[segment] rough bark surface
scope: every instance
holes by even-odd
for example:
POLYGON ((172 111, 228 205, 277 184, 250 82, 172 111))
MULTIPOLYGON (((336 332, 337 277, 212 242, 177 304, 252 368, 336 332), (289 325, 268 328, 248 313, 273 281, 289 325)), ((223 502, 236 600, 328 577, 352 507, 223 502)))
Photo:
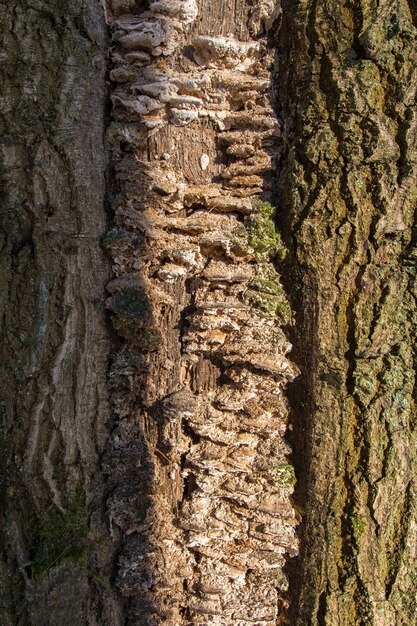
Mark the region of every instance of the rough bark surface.
POLYGON ((129 602, 128 624, 273 625, 285 621, 287 580, 283 570, 287 557, 297 553, 295 530, 298 521, 291 499, 295 478, 285 437, 289 411, 282 391, 298 372, 285 355, 292 349, 281 327, 291 322, 291 312, 273 262, 285 254, 273 221, 274 172, 281 148, 281 128, 272 106, 271 67, 275 58, 267 34, 279 15, 274 2, 229 3, 188 0, 158 0, 145 3, 112 2, 107 5, 113 44, 113 121, 108 130, 115 175, 113 207, 116 222, 102 242, 111 255, 116 278, 108 285, 113 323, 125 343, 113 362, 111 372, 115 426, 107 458, 109 477, 116 483, 108 502, 112 531, 124 541, 117 567, 116 583, 129 602))
POLYGON ((327 0, 320 2, 284 2, 280 57, 280 92, 286 124, 287 152, 280 183, 283 219, 295 260, 292 277, 298 312, 297 360, 304 374, 297 393, 299 437, 296 446, 297 469, 303 488, 299 493, 307 512, 303 529, 301 563, 297 565, 293 624, 340 625, 410 626, 417 622, 416 428, 415 383, 416 355, 416 191, 417 171, 416 98, 417 76, 415 3, 362 1, 346 2, 327 0))
POLYGON ((109 540, 103 503, 105 487, 100 468, 100 456, 105 446, 108 411, 106 379, 110 337, 105 323, 104 294, 110 268, 100 248, 100 237, 107 226, 104 205, 105 182, 104 117, 105 104, 106 30, 102 6, 92 1, 14 0, 1 3, 1 87, 0 118, 1 192, 0 235, 0 314, 1 407, 0 444, 1 488, 0 623, 4 626, 19 624, 123 624, 116 594, 109 584, 114 548, 109 540))
POLYGON ((283 0, 282 9, 272 0, 8 0, 1 7, 0 102, 0 351, 2 364, 0 398, 0 625, 76 625, 265 626, 413 626, 417 623, 416 365, 417 11, 415 0, 283 0), (289 343, 303 376, 289 387, 295 420, 292 438, 299 485, 295 495, 304 519, 297 549, 294 470, 289 460, 287 383, 298 375, 289 343), (112 225, 105 226, 106 131, 111 161, 107 189, 112 225), (273 224, 277 205, 288 255, 273 224), (111 93, 106 93, 105 66, 110 61, 111 93), (296 325, 284 292, 283 283, 291 296, 296 325), (104 120, 110 96, 112 122, 104 120))

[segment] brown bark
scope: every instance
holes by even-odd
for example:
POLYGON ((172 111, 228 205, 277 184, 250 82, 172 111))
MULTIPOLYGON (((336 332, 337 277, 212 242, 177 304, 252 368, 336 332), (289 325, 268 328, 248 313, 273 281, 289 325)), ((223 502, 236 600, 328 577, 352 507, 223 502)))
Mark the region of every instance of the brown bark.
POLYGON ((281 130, 272 105, 271 68, 274 56, 267 34, 277 18, 273 1, 251 7, 242 0, 233 4, 188 0, 184 2, 154 2, 126 14, 126 6, 109 3, 113 50, 113 121, 108 130, 115 173, 115 225, 103 242, 111 254, 116 278, 108 287, 114 326, 125 342, 112 366, 113 404, 117 418, 109 455, 109 473, 117 483, 109 501, 111 524, 124 541, 115 579, 123 595, 129 599, 128 624, 181 624, 264 625, 284 623, 287 600, 286 558, 297 553, 295 530, 298 520, 291 501, 294 477, 285 436, 289 411, 282 391, 298 372, 286 357, 291 348, 282 329, 292 317, 273 261, 284 253, 273 223, 274 174, 281 147, 281 130))
POLYGON ((288 151, 281 177, 282 211, 294 257, 294 274, 301 278, 298 291, 297 354, 303 374, 297 394, 298 434, 295 456, 302 485, 299 495, 306 509, 301 558, 295 576, 294 624, 341 624, 410 625, 416 622, 416 460, 415 353, 416 307, 415 302, 416 112, 415 108, 417 84, 415 6, 406 2, 284 2, 283 7, 284 22, 281 30, 280 92, 284 107, 288 151))
POLYGON ((1 209, 0 222, 1 252, 0 287, 1 413, 1 496, 0 623, 5 626, 13 624, 121 624, 119 602, 109 586, 113 552, 104 517, 104 480, 99 466, 106 439, 106 425, 109 413, 106 384, 109 337, 104 315, 104 291, 110 268, 98 244, 106 223, 104 204, 106 159, 103 139, 105 98, 106 32, 102 9, 94 2, 19 1, 0 3, 2 47, 1 72, 1 209))

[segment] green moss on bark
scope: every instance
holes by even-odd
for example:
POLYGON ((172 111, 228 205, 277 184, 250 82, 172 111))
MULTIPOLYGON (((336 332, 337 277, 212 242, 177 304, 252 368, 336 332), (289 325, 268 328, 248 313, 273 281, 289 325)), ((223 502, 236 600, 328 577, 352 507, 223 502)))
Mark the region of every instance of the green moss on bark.
POLYGON ((79 487, 74 496, 68 503, 64 513, 51 506, 40 518, 38 530, 35 534, 31 567, 31 575, 35 581, 48 572, 52 567, 57 566, 66 561, 70 562, 74 565, 80 565, 83 561, 87 548, 88 520, 88 510, 86 504, 85 495, 79 487))
POLYGON ((284 0, 279 82, 286 125, 287 151, 281 174, 279 192, 284 219, 283 230, 304 285, 297 312, 300 321, 294 341, 303 377, 293 403, 300 427, 294 458, 299 459, 299 497, 306 512, 301 563, 291 586, 295 591, 292 625, 413 625, 417 616, 406 602, 417 551, 417 534, 408 521, 416 496, 413 486, 417 477, 415 419, 416 325, 416 269, 406 262, 416 251, 415 200, 417 189, 417 155, 415 100, 417 93, 417 32, 407 3, 337 2, 333 0, 298 3, 284 0))

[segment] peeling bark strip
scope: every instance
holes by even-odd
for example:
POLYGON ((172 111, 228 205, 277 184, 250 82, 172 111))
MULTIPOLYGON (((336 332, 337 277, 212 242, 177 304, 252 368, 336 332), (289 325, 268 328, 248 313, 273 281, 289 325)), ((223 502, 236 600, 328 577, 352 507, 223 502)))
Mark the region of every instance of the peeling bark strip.
POLYGON ((304 529, 296 624, 318 626, 344 625, 411 626, 417 623, 417 573, 416 302, 417 92, 416 3, 402 0, 341 2, 334 0, 295 2, 283 1, 281 94, 287 126, 288 154, 282 173, 281 198, 291 240, 304 282, 297 346, 306 384, 299 394, 306 404, 299 407, 306 434, 297 451, 305 478, 307 519, 304 529))
POLYGON ((113 121, 108 130, 116 182, 113 201, 115 225, 102 242, 113 258, 115 278, 108 286, 114 325, 125 343, 114 359, 110 373, 115 425, 105 464, 115 487, 107 503, 113 533, 123 541, 117 567, 117 586, 129 601, 128 624, 172 624, 272 625, 284 621, 287 583, 283 568, 287 557, 297 553, 295 530, 298 520, 290 500, 295 478, 284 439, 289 411, 282 391, 298 372, 285 356, 291 348, 281 327, 291 321, 291 313, 272 260, 285 252, 273 224, 273 207, 269 204, 275 160, 279 157, 279 125, 270 102, 272 53, 265 36, 278 14, 273 2, 260 0, 252 9, 242 0, 233 4, 200 0, 152 0, 147 3, 112 0, 107 7, 113 43, 113 121))

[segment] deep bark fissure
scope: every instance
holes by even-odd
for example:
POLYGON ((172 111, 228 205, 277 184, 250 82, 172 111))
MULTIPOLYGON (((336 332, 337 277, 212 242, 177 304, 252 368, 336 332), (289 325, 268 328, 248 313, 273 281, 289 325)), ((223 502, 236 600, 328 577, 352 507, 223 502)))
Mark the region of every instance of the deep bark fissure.
MULTIPOLYGON (((140 611, 144 622, 200 623, 202 614, 209 623, 245 624, 255 619, 260 623, 285 620, 285 577, 278 569, 285 564, 284 553, 294 551, 292 536, 297 517, 290 504, 294 473, 286 458, 287 443, 282 438, 287 411, 284 400, 275 395, 296 370, 279 352, 284 349, 279 319, 289 321, 289 311, 272 258, 280 254, 279 239, 274 230, 272 205, 258 199, 273 199, 273 159, 280 157, 279 126, 270 103, 272 95, 269 72, 270 56, 265 35, 274 22, 273 6, 250 9, 240 0, 233 9, 220 5, 222 20, 214 25, 206 3, 190 1, 171 9, 165 2, 114 20, 112 27, 114 44, 114 121, 108 132, 118 164, 115 170, 122 196, 114 203, 115 227, 126 234, 122 238, 114 228, 104 241, 113 256, 116 279, 109 287, 116 328, 132 351, 142 353, 149 370, 141 382, 144 394, 135 410, 119 402, 121 445, 129 445, 132 429, 144 419, 149 429, 148 447, 153 463, 147 478, 153 503, 138 531, 134 511, 127 517, 117 510, 127 504, 114 493, 109 504, 124 545, 116 582, 129 601, 128 619, 134 622, 140 611), (133 322, 131 305, 124 314, 118 303, 135 289, 142 291, 150 306, 142 337, 136 337, 139 321, 133 322), (129 231, 140 228, 147 242, 140 249, 128 248, 129 231), (155 31, 158 43, 144 43, 145 28, 155 31), (146 346, 149 331, 159 333, 158 344, 146 346), (273 485, 268 467, 276 462, 277 486, 273 485), (149 579, 148 592, 140 589, 140 580, 149 579), (270 415, 267 431, 260 425, 270 415), (142 268, 139 282, 134 263, 142 268), (225 29, 236 33, 223 39, 225 29), (121 140, 130 133, 130 146, 121 140), (271 433, 271 420, 278 420, 271 433), (156 551, 161 557, 148 559, 156 551), (201 22, 194 20, 201 10, 201 22), (242 21, 229 21, 232 15, 242 21)), ((123 489, 123 472, 118 489, 123 489)))

